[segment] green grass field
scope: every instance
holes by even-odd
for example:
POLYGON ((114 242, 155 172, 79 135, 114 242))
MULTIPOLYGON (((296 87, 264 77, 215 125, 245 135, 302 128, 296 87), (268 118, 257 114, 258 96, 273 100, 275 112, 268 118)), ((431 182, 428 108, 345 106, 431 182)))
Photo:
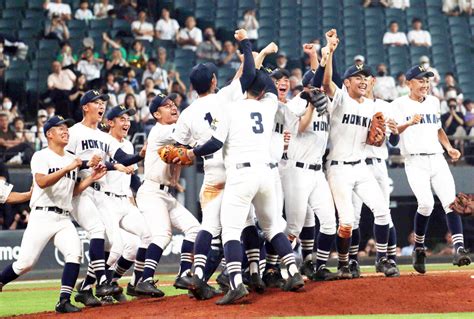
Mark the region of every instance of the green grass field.
MULTIPOLYGON (((4 316, 24 314, 48 311, 53 311, 58 298, 60 284, 60 280, 35 281, 24 282, 20 281, 14 282, 3 288, 4 292, 0 294, 0 316, 4 316)), ((324 319, 336 319, 340 318, 355 319, 374 319, 378 318, 389 319, 400 319, 405 318, 409 319, 416 318, 436 319, 441 318, 474 318, 474 313, 446 313, 442 314, 417 314, 395 315, 362 315, 340 316, 317 316, 311 318, 324 319)), ((175 275, 157 275, 160 282, 160 287, 168 297, 184 293, 184 291, 175 289, 172 285, 175 275)), ((428 271, 455 271, 460 268, 445 264, 427 264, 428 271)), ((400 265, 400 271, 407 273, 412 271, 412 265, 400 265)), ((371 266, 362 267, 362 273, 373 273, 375 267, 371 266)), ((128 277, 119 282, 123 285, 127 283, 128 277)))

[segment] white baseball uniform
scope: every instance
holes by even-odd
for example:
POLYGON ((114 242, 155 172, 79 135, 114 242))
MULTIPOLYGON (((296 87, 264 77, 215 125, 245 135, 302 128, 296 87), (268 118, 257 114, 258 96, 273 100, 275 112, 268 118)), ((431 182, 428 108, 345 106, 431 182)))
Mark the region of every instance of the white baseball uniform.
POLYGON ((0 180, 0 204, 4 204, 7 200, 13 188, 13 185, 3 180, 0 180))

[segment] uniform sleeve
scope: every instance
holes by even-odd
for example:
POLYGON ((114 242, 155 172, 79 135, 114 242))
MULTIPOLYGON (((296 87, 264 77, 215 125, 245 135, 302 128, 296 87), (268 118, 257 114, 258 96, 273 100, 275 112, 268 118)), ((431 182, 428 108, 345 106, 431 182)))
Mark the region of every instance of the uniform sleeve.
POLYGON ((304 115, 308 102, 304 99, 303 99, 298 95, 297 95, 287 103, 287 106, 290 111, 298 117, 300 117, 304 115))
POLYGON ((33 176, 38 173, 47 175, 49 172, 49 167, 47 163, 47 160, 42 156, 43 152, 35 152, 31 160, 31 171, 33 176))
POLYGON ((163 125, 157 128, 157 129, 154 142, 157 150, 161 145, 172 144, 176 141, 173 137, 173 133, 175 132, 176 128, 176 124, 171 124, 173 125, 163 125))
POLYGON ((328 111, 330 114, 338 107, 343 104, 344 100, 344 93, 343 89, 336 87, 334 95, 331 103, 328 104, 328 111))
POLYGON ((234 79, 231 83, 220 90, 217 94, 219 100, 224 100, 230 102, 232 102, 243 98, 242 88, 241 83, 239 79, 234 79))
POLYGON ((9 195, 11 192, 13 188, 13 185, 8 183, 5 181, 0 181, 0 204, 4 204, 7 200, 9 195))
MULTIPOLYGON (((222 112, 222 117, 221 119, 214 128, 213 137, 223 143, 226 141, 230 127, 230 119, 231 113, 230 115, 231 110, 230 109, 228 110, 224 110, 224 112, 222 112)), ((232 106, 227 105, 224 107, 231 108, 232 106)))
POLYGON ((192 135, 190 127, 190 120, 189 122, 190 117, 188 116, 189 112, 185 109, 181 115, 180 115, 176 124, 174 127, 174 131, 172 134, 172 138, 177 142, 184 145, 188 145, 191 144, 192 140, 192 135))

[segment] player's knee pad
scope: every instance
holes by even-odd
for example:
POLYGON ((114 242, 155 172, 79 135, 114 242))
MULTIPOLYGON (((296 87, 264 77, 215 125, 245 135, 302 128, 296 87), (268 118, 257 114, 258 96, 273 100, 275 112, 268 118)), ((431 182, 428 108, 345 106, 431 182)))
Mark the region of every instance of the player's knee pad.
POLYGON ((340 224, 338 228, 338 232, 337 233, 339 237, 344 238, 350 238, 352 235, 352 229, 353 229, 352 225, 342 224, 340 224))
POLYGON ((387 214, 383 215, 378 215, 374 216, 374 224, 379 225, 385 225, 389 224, 391 220, 390 215, 391 214, 387 214))
POLYGON ((418 208, 417 212, 422 215, 425 216, 430 216, 434 208, 434 200, 432 199, 433 200, 429 200, 421 202, 418 203, 418 208))

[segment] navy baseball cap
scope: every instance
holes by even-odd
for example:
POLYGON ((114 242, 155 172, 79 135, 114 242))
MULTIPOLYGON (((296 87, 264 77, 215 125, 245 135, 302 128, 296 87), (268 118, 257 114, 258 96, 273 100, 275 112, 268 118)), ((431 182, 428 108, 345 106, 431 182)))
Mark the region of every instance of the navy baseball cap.
POLYGON ((290 76, 290 75, 289 71, 285 69, 278 68, 274 70, 270 73, 270 75, 271 77, 277 80, 281 79, 281 78, 285 77, 289 78, 290 76))
POLYGON ((190 82, 195 90, 203 93, 209 90, 211 81, 214 74, 217 78, 218 73, 217 72, 217 68, 215 64, 208 62, 210 63, 200 63, 193 67, 190 74, 190 82))
POLYGON ((132 116, 136 114, 136 110, 134 109, 128 108, 128 109, 123 105, 119 105, 112 108, 107 112, 106 116, 107 120, 111 120, 124 114, 128 114, 128 115, 132 116))
POLYGON ((58 126, 62 124, 66 124, 69 128, 70 127, 74 124, 74 121, 71 119, 65 119, 61 116, 54 116, 45 122, 45 123, 43 127, 44 134, 46 135, 47 131, 53 127, 58 126))
POLYGON ((344 72, 343 79, 347 79, 351 77, 355 76, 359 74, 362 74, 366 76, 373 76, 372 72, 370 68, 364 64, 359 64, 361 65, 354 65, 350 67, 344 72))
POLYGON ((424 67, 420 65, 417 65, 412 67, 405 73, 406 79, 406 80, 419 79, 426 77, 433 77, 434 75, 434 73, 430 71, 427 71, 424 67))
POLYGON ((264 71, 260 70, 256 70, 256 74, 254 79, 250 86, 249 90, 253 91, 254 93, 258 93, 263 91, 264 89, 265 91, 266 84, 265 77, 266 77, 270 76, 264 71))
POLYGON ((81 107, 89 103, 97 100, 100 99, 104 101, 108 101, 110 99, 109 98, 108 94, 103 94, 96 90, 89 90, 81 97, 80 102, 81 107))
POLYGON ((150 113, 152 114, 157 111, 157 109, 161 106, 165 104, 165 102, 171 99, 173 99, 173 94, 171 94, 167 96, 165 94, 161 93, 156 96, 153 99, 150 103, 149 108, 150 113))

